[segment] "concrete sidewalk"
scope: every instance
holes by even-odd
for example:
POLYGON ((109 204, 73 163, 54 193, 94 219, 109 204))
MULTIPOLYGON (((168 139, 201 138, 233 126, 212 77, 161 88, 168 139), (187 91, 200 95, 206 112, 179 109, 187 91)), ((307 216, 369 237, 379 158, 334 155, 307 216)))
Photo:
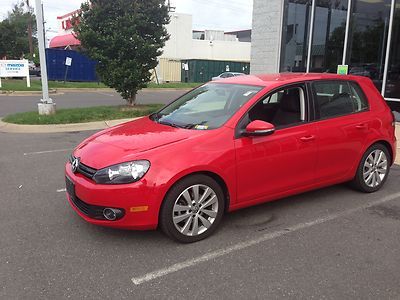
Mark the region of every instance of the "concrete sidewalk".
POLYGON ((104 129, 137 119, 139 118, 134 118, 130 119, 124 119, 104 121, 93 122, 83 123, 65 124, 43 125, 23 125, 8 123, 4 122, 0 120, 0 132, 9 133, 50 133, 73 132, 82 131, 99 130, 104 129))
MULTIPOLYGON (((115 89, 109 88, 54 88, 49 90, 50 96, 54 95, 58 95, 70 92, 74 93, 97 92, 112 92, 117 93, 115 89)), ((12 91, 0 90, 0 96, 19 96, 17 97, 26 96, 38 96, 42 95, 42 91, 12 91)), ((193 89, 191 88, 145 88, 139 91, 144 92, 152 93, 156 92, 172 92, 176 91, 185 93, 193 89)))

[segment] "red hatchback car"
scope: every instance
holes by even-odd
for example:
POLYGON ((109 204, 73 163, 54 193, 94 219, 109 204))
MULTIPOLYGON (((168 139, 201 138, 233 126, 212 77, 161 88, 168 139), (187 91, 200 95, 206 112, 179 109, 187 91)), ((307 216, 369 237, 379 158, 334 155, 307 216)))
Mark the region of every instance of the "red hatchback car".
POLYGON ((243 76, 206 84, 191 91, 152 115, 99 132, 82 142, 74 151, 65 169, 68 200, 75 211, 86 221, 98 225, 129 229, 155 229, 158 225, 169 236, 181 242, 193 242, 203 239, 215 231, 224 213, 246 207, 338 183, 350 182, 362 192, 375 192, 384 185, 395 157, 395 125, 392 113, 370 79, 364 77, 321 74, 281 74, 277 75, 243 76))

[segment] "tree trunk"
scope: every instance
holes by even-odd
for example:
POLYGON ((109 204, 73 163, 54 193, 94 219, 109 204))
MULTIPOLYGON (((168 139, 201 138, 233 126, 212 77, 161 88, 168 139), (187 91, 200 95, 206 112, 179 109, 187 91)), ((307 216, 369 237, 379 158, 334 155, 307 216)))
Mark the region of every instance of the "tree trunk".
POLYGON ((130 97, 127 99, 126 100, 128 104, 128 105, 132 107, 136 105, 136 98, 137 94, 136 93, 134 94, 130 97))

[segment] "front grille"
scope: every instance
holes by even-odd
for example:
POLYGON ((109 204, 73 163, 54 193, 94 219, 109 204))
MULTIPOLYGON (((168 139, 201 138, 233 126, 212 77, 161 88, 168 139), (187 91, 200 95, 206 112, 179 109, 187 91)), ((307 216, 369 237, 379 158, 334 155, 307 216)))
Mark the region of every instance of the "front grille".
MULTIPOLYGON (((75 185, 72 181, 68 176, 65 177, 66 183, 66 189, 70 199, 73 204, 80 212, 89 217, 95 219, 102 220, 106 220, 106 219, 103 214, 103 212, 106 207, 102 206, 92 205, 85 202, 78 198, 75 191, 75 185)), ((121 208, 117 208, 117 209, 122 212, 118 215, 117 219, 121 219, 125 214, 125 210, 121 208)), ((113 208, 115 207, 110 207, 113 208)))
POLYGON ((70 195, 70 197, 73 203, 78 209, 81 212, 85 215, 91 218, 96 219, 102 220, 106 220, 104 216, 103 215, 103 211, 105 207, 97 206, 88 204, 83 201, 77 197, 75 196, 70 195))
MULTIPOLYGON (((79 161, 78 167, 76 171, 76 173, 79 173, 90 179, 93 179, 93 177, 98 170, 90 167, 86 165, 79 161)), ((71 155, 69 160, 71 164, 72 164, 75 159, 75 157, 71 155)))
POLYGON ((97 171, 98 170, 89 167, 80 162, 78 168, 77 167, 77 172, 91 179, 92 179, 95 174, 97 171))

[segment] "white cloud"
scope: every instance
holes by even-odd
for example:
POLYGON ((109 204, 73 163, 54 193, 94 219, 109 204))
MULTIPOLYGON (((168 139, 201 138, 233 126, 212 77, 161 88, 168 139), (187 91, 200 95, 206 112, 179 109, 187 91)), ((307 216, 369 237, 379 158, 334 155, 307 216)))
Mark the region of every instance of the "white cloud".
MULTIPOLYGON (((171 0, 171 4, 175 6, 177 12, 193 14, 193 29, 216 29, 228 31, 251 28, 252 6, 253 0, 232 0, 228 1, 224 0, 171 0)), ((44 6, 44 12, 46 23, 46 28, 51 30, 47 34, 49 38, 57 34, 52 31, 57 31, 59 25, 56 16, 60 16, 75 10, 80 7, 81 0, 43 0, 44 6)), ((0 0, 0 20, 6 17, 7 11, 11 10, 12 6, 18 0, 0 0)), ((30 0, 30 5, 35 7, 35 0, 30 0)))

